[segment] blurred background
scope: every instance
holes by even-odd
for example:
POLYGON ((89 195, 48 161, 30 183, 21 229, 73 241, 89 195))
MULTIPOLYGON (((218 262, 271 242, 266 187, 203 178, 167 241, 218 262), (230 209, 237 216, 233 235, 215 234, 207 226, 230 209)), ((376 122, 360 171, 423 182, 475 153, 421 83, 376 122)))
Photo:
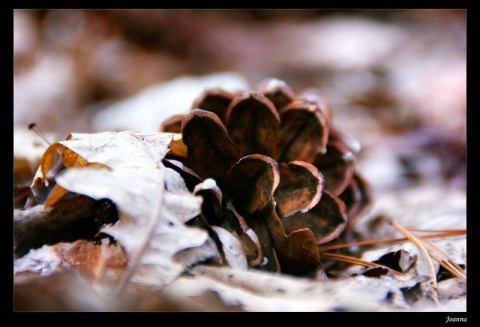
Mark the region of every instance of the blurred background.
POLYGON ((273 77, 283 80, 296 91, 316 87, 331 105, 334 122, 363 145, 358 167, 379 191, 383 189, 399 189, 425 183, 464 189, 466 185, 466 10, 427 9, 405 10, 147 10, 18 10, 14 11, 14 81, 15 179, 16 183, 29 182, 38 165, 38 159, 46 145, 26 127, 33 122, 53 141, 63 140, 70 132, 102 132, 108 130, 156 130, 162 120, 175 113, 184 113, 203 88, 216 85, 231 90, 253 87, 264 79, 273 77))

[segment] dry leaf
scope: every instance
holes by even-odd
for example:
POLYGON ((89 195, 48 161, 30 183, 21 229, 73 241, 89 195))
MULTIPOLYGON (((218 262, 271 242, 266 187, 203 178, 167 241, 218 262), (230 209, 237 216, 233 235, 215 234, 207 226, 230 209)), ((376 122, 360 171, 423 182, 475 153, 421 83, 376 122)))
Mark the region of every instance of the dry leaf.
MULTIPOLYGON (((100 231, 114 237, 124 248, 128 256, 128 271, 132 276, 133 281, 160 286, 167 284, 177 277, 185 268, 195 262, 179 262, 173 256, 186 249, 201 248, 209 239, 206 231, 193 227, 189 227, 185 224, 200 213, 202 198, 190 193, 180 175, 173 170, 164 166, 162 161, 170 142, 173 138, 173 134, 150 132, 141 133, 131 132, 106 132, 95 134, 71 134, 66 141, 59 142, 51 145, 80 157, 87 163, 98 163, 109 168, 104 170, 86 165, 76 168, 67 168, 55 177, 56 183, 68 191, 85 195, 97 200, 110 199, 116 204, 119 214, 119 221, 113 226, 104 226, 100 231)), ((215 248, 209 246, 210 250, 200 249, 201 255, 191 257, 200 261, 217 256, 215 248)))
POLYGON ((382 282, 364 277, 351 278, 328 283, 321 283, 307 279, 254 270, 243 271, 232 269, 228 267, 210 267, 203 265, 198 265, 188 271, 194 276, 181 277, 163 289, 165 293, 180 301, 202 296, 207 292, 215 292, 225 304, 231 307, 240 308, 246 312, 330 312, 341 311, 374 312, 400 311, 402 309, 389 306, 385 300, 389 290, 388 286, 382 286, 382 282))
POLYGON ((67 269, 74 271, 93 280, 99 280, 108 277, 118 277, 119 274, 124 271, 126 264, 126 256, 120 245, 110 242, 106 237, 98 244, 83 240, 79 240, 72 243, 61 242, 51 246, 47 245, 35 250, 31 250, 29 253, 14 261, 14 272, 15 278, 19 278, 30 273, 38 274, 44 276, 51 275, 67 269))

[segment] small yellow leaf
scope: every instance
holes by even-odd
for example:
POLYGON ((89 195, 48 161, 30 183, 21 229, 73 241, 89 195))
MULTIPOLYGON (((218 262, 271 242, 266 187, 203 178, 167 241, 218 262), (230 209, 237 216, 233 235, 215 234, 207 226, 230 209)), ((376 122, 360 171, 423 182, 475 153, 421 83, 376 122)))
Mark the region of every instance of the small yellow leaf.
POLYGON ((60 199, 70 191, 66 189, 65 189, 59 185, 57 183, 53 188, 52 190, 45 201, 44 205, 45 207, 49 207, 59 200, 60 199))
POLYGON ((187 155, 187 147, 184 143, 182 138, 180 137, 181 138, 172 139, 172 140, 169 145, 171 154, 183 157, 186 157, 187 155))
POLYGON ((41 159, 40 166, 41 172, 43 176, 41 177, 45 178, 45 177, 56 161, 58 155, 64 147, 64 146, 59 143, 54 143, 48 147, 45 151, 41 159))
POLYGON ((62 162, 68 167, 82 167, 87 165, 88 161, 73 151, 66 147, 65 146, 62 152, 62 162))

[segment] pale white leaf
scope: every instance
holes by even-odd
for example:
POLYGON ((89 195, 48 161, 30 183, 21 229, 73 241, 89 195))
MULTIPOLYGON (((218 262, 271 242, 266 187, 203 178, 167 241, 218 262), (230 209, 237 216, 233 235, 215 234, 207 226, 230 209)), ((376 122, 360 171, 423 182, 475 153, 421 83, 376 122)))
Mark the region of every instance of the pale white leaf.
MULTIPOLYGON (((208 233, 202 229, 185 225, 187 221, 191 220, 201 212, 202 198, 190 193, 180 175, 162 164, 163 157, 168 150, 168 145, 173 135, 160 133, 108 132, 95 134, 73 134, 70 140, 61 143, 90 162, 97 162, 107 165, 111 170, 88 167, 66 169, 56 177, 56 182, 65 189, 97 199, 110 198, 115 204, 119 212, 119 221, 113 225, 104 227, 101 231, 114 237, 124 248, 129 258, 129 267, 134 270, 132 281, 159 286, 170 283, 192 262, 184 263, 177 261, 174 257, 177 253, 186 249, 201 247, 209 240, 208 233)), ((216 249, 209 247, 210 251, 204 252, 202 259, 217 256, 216 249)))
POLYGON ((27 254, 19 258, 14 261, 14 277, 23 273, 34 273, 38 274, 42 276, 46 276, 51 275, 59 271, 66 267, 66 266, 62 261, 54 250, 52 246, 45 245, 38 249, 34 249, 30 250, 27 254))
POLYGON ((201 246, 193 248, 188 248, 177 253, 174 257, 175 261, 182 264, 184 267, 188 267, 192 266, 197 263, 200 263, 208 259, 219 264, 221 263, 221 257, 217 250, 217 246, 214 241, 209 237, 206 242, 201 246), (212 252, 216 254, 215 256, 212 256, 212 252))
POLYGON ((361 276, 342 280, 328 282, 321 282, 290 276, 255 270, 244 271, 227 267, 210 267, 203 265, 198 265, 189 270, 193 277, 181 277, 162 290, 167 294, 178 301, 200 296, 208 292, 215 292, 225 304, 229 306, 239 307, 245 312, 322 312, 345 311, 368 311, 372 312, 401 311, 401 308, 393 308, 385 303, 385 299, 391 289, 385 281, 361 276))
POLYGON ((222 244, 223 251, 228 264, 232 269, 247 270, 248 268, 248 263, 241 243, 238 238, 225 229, 217 226, 212 226, 213 230, 215 231, 219 238, 222 244))

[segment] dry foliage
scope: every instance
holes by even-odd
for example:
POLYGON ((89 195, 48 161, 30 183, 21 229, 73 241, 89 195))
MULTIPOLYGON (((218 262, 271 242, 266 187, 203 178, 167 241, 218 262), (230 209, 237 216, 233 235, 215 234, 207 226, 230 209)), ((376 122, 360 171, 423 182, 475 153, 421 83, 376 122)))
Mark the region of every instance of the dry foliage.
MULTIPOLYGON (((355 243, 352 222, 367 211, 373 201, 369 184, 356 170, 357 143, 334 127, 331 111, 319 95, 311 91, 296 94, 282 81, 270 80, 253 91, 232 93, 219 89, 208 89, 194 102, 190 113, 173 117, 162 124, 160 132, 115 132, 71 134, 66 139, 49 145, 44 152, 23 207, 14 210, 14 229, 15 277, 17 286, 36 282, 25 277, 33 273, 45 277, 74 271, 88 281, 103 300, 97 310, 142 310, 125 299, 128 292, 136 294, 146 288, 167 302, 178 297, 175 284, 200 283, 186 297, 213 292, 219 294, 222 310, 231 309, 271 311, 284 305, 290 310, 336 311, 340 307, 347 311, 388 310, 387 303, 398 309, 429 302, 436 303, 465 295, 466 270, 453 259, 427 240, 428 236, 418 236, 391 220, 392 225, 420 250, 419 255, 401 248, 381 252, 381 257, 369 259, 355 257, 349 249, 362 244, 355 243), (255 294, 246 295, 234 285, 219 286, 204 277, 217 276, 215 269, 236 277, 240 271, 252 273, 276 273, 279 279, 295 276, 308 285, 337 280, 357 280, 361 276, 378 279, 387 278, 391 285, 383 289, 383 297, 370 306, 356 305, 340 295, 334 301, 314 297, 315 306, 309 296, 299 302, 287 296, 284 304, 272 302, 255 305, 255 294), (460 283, 457 291, 442 290, 438 285, 440 266, 460 283), (346 264, 364 267, 364 271, 345 269, 346 264), (422 271, 419 256, 427 262, 427 271, 422 271), (413 296, 408 289, 418 288, 413 296)), ((444 238, 464 233, 460 230, 441 233, 444 238)), ((393 240, 378 240, 369 243, 387 243, 393 240)), ((255 286, 246 281, 246 290, 255 286)), ((350 288, 335 281, 338 287, 350 288)))
POLYGON ((322 312, 353 311, 466 311, 466 143, 464 78, 465 67, 461 12, 427 12, 422 16, 410 11, 376 12, 383 20, 325 15, 314 11, 283 12, 227 11, 98 10, 34 11, 15 10, 15 106, 13 254, 14 311, 311 311, 322 312), (39 136, 25 126, 34 122, 47 133, 39 136), (207 71, 225 71, 230 72, 199 76, 207 71))

